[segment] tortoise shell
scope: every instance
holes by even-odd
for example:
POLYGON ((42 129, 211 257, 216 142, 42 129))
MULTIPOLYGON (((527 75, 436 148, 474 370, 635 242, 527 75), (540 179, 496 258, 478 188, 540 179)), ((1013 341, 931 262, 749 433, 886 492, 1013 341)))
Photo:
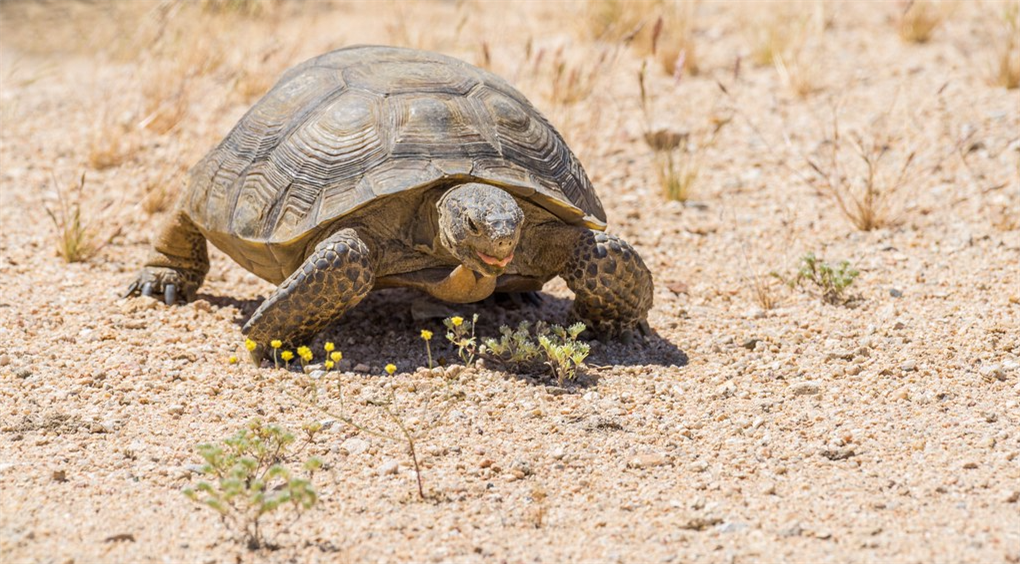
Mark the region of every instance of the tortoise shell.
POLYGON ((220 247, 263 245, 285 251, 304 242, 330 224, 381 197, 447 183, 478 181, 499 186, 548 210, 567 223, 605 229, 605 211, 581 165, 554 127, 515 89, 499 77, 451 57, 406 48, 355 46, 320 55, 287 71, 271 91, 252 107, 219 145, 193 168, 182 204, 189 217, 220 247))

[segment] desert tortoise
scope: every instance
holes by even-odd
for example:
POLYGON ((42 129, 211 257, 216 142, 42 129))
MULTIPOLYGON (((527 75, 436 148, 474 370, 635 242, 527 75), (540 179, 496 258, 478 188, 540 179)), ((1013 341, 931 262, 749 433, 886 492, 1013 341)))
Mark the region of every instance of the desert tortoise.
POLYGON ((373 289, 399 286, 416 288, 448 302, 477 302, 496 292, 536 291, 554 276, 561 276, 576 296, 570 316, 586 323, 598 336, 627 338, 645 328, 653 290, 651 274, 630 244, 606 232, 606 214, 581 165, 554 128, 517 90, 495 75, 448 56, 406 48, 355 46, 320 55, 291 69, 190 172, 187 189, 155 241, 152 254, 126 294, 159 295, 169 304, 193 299, 208 270, 207 239, 249 271, 280 286, 255 312, 242 331, 259 345, 253 356, 260 358, 272 338, 293 344, 309 339, 362 300, 373 289))

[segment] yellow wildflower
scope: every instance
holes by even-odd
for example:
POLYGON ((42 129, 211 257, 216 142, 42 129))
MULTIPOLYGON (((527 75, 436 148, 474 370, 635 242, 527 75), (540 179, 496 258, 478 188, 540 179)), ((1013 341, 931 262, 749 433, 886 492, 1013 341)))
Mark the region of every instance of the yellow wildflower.
POLYGON ((431 331, 427 330, 422 330, 421 332, 421 336, 424 340, 428 341, 429 340, 433 337, 433 333, 431 331))
POLYGON ((335 351, 330 354, 330 356, 331 360, 335 363, 341 362, 339 361, 342 360, 342 355, 341 351, 335 351))
POLYGON ((279 340, 272 340, 270 344, 272 348, 277 349, 278 349, 282 346, 282 342, 279 340))
POLYGON ((326 370, 332 370, 334 367, 334 362, 331 360, 326 360, 324 364, 326 370))
POLYGON ((458 327, 462 325, 464 321, 465 320, 461 317, 459 316, 455 316, 451 318, 451 322, 454 327, 458 327))
POLYGON ((231 355, 228 359, 228 363, 231 364, 236 364, 238 361, 238 357, 235 355, 231 355))
POLYGON ((300 358, 306 362, 310 362, 313 358, 313 354, 308 346, 302 346, 297 349, 297 353, 300 358))
POLYGON ((394 374, 397 368, 394 364, 390 363, 392 364, 387 364, 385 368, 386 372, 391 375, 394 374))
POLYGON ((294 358, 294 353, 288 350, 284 350, 280 355, 283 360, 288 362, 294 358))
POLYGON ((244 344, 246 349, 249 351, 253 351, 257 348, 257 343, 254 341, 250 339, 246 339, 244 344))
POLYGON ((324 346, 324 350, 328 353, 333 351, 335 350, 335 346, 333 342, 326 342, 324 346))

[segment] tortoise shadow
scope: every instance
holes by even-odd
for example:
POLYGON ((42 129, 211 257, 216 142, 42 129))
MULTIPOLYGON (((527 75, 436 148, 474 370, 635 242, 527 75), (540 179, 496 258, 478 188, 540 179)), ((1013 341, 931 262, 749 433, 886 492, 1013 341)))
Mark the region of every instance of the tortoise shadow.
MULTIPOLYGON (((308 345, 319 351, 326 341, 334 342, 342 350, 347 364, 383 365, 391 361, 401 360, 409 364, 396 363, 402 371, 428 365, 428 356, 420 334, 422 330, 432 331, 435 337, 429 342, 433 360, 441 365, 460 362, 455 348, 443 337, 447 331, 441 320, 456 315, 469 319, 478 314, 477 335, 497 336, 501 325, 515 326, 521 322, 542 320, 555 324, 565 325, 572 300, 542 293, 540 305, 522 303, 518 300, 499 299, 471 304, 450 304, 437 300, 413 290, 396 288, 374 291, 341 319, 322 332, 308 345)), ((595 342, 587 362, 591 367, 614 366, 685 366, 688 362, 688 355, 652 329, 651 334, 630 344, 615 342, 595 342)), ((240 299, 224 296, 198 295, 216 307, 234 307, 240 313, 233 321, 242 327, 261 303, 262 299, 240 299)), ((574 381, 559 386, 554 380, 542 375, 513 375, 530 383, 553 385, 569 390, 576 387, 584 388, 597 384, 597 367, 574 381)))

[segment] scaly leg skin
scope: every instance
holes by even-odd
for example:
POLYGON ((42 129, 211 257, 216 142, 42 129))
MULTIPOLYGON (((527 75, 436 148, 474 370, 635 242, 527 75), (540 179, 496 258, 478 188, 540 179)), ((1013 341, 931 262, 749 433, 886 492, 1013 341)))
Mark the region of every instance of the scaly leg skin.
POLYGON ((627 243, 618 237, 604 232, 584 229, 580 234, 560 275, 575 294, 575 299, 570 313, 571 321, 581 321, 600 338, 619 339, 625 342, 631 342, 636 330, 646 335, 649 331, 646 320, 653 301, 653 285, 651 273, 635 250, 627 243))
POLYGON ((248 321, 241 331, 257 345, 251 353, 253 361, 258 365, 266 353, 268 344, 273 340, 280 340, 290 346, 303 344, 361 301, 372 290, 375 280, 369 250, 353 229, 343 229, 331 235, 318 244, 302 265, 285 280, 270 297, 265 300, 248 321))
POLYGON ((149 258, 123 296, 127 297, 132 295, 159 296, 169 305, 193 300, 209 269, 209 262, 205 237, 183 211, 176 211, 164 225, 155 242, 149 258))

